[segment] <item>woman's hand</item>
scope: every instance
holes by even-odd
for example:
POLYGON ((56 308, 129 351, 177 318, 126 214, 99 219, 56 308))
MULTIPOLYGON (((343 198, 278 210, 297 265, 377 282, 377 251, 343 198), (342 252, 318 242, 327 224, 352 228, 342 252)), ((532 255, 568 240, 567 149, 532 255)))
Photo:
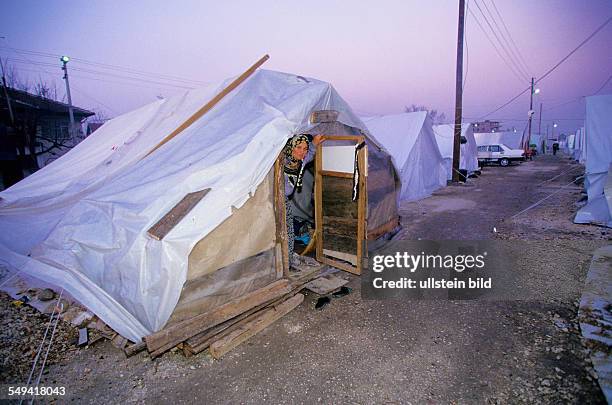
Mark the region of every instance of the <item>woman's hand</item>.
POLYGON ((312 143, 316 146, 317 146, 325 140, 325 136, 320 134, 319 135, 315 135, 314 134, 312 143))

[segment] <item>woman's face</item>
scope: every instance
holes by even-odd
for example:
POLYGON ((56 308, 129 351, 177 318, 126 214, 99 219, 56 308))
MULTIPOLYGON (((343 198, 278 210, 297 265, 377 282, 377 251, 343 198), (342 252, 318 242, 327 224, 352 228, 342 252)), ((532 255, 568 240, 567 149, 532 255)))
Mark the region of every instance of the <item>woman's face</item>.
POLYGON ((292 157, 297 160, 304 160, 308 152, 308 143, 306 142, 300 142, 292 151, 292 157))

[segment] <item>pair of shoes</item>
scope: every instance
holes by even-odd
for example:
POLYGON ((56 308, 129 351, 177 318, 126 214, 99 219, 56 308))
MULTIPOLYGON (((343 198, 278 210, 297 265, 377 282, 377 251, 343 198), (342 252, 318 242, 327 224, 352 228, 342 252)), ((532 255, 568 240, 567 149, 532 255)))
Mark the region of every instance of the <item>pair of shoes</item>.
POLYGON ((351 293, 352 291, 353 290, 349 287, 343 286, 337 291, 331 294, 335 298, 339 298, 347 295, 351 293))

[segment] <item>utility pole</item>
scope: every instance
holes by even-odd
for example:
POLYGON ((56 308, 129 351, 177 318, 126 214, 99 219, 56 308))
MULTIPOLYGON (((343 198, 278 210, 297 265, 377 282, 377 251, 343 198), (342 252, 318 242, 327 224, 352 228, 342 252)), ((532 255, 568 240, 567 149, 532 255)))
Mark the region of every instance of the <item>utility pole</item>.
POLYGON ((463 58, 464 20, 465 14, 465 0, 459 0, 459 13, 458 26, 457 49, 456 82, 456 96, 455 119, 453 149, 452 180, 454 182, 459 182, 460 180, 459 164, 460 158, 460 147, 462 116, 462 94, 463 80, 462 76, 463 58))
POLYGON ((64 75, 63 79, 65 80, 66 86, 66 90, 69 108, 70 125, 69 132, 71 138, 74 134, 75 124, 74 115, 69 84, 68 73, 67 68, 67 64, 70 59, 68 56, 63 56, 59 59, 63 63, 62 70, 64 71, 64 75))
POLYGON ((7 89, 7 84, 5 76, 4 69, 1 58, 0 59, 0 67, 2 75, 2 80, 4 93, 7 103, 12 126, 13 125, 15 124, 15 121, 10 98, 7 89))
POLYGON ((542 115, 542 109, 543 103, 540 103, 539 119, 538 134, 541 138, 541 133, 542 115))
POLYGON ((525 146, 525 150, 526 152, 530 143, 531 135, 532 124, 533 108, 533 104, 534 84, 534 79, 532 76, 531 83, 530 102, 529 115, 528 128, 528 132, 527 145, 525 146))

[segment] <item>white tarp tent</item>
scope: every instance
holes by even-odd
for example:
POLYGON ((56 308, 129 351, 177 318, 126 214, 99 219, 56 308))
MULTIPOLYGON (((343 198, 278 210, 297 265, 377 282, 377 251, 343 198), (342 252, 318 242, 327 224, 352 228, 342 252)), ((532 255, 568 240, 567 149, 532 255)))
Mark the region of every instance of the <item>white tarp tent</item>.
POLYGON ((588 123, 587 128, 583 127, 577 130, 574 140, 572 158, 580 163, 585 163, 586 157, 586 151, 587 147, 586 142, 586 135, 588 128, 588 123))
MULTIPOLYGON (((474 137, 472 123, 462 123, 461 134, 467 142, 460 144, 460 152, 459 169, 467 171, 468 175, 478 170, 477 144, 474 137)), ((452 179, 453 142, 454 138, 454 124, 444 124, 442 125, 435 125, 433 129, 440 152, 444 159, 447 173, 447 179, 452 179)))
POLYGON ((474 133, 475 140, 478 146, 485 145, 500 144, 504 144, 509 147, 513 149, 522 149, 521 140, 522 142, 522 133, 511 131, 506 131, 504 132, 498 132, 474 133))
POLYGON ((583 141, 580 154, 585 158, 585 186, 588 197, 587 204, 579 210, 573 222, 580 223, 592 223, 612 227, 612 120, 612 94, 608 95, 591 96, 586 98, 586 131, 581 131, 583 141))
POLYGON ((219 102, 215 107, 154 153, 147 155, 157 144, 229 84, 230 80, 155 102, 111 120, 64 156, 0 194, 0 260, 12 270, 61 288, 96 314, 120 334, 134 341, 163 327, 174 309, 186 278, 188 257, 195 244, 213 230, 249 199, 273 166, 288 137, 312 127, 308 119, 311 111, 332 109, 339 112, 338 122, 365 130, 364 126, 329 83, 290 74, 259 70, 219 102), (148 236, 146 232, 187 194, 207 188, 212 190, 160 242, 148 236))
POLYGON ((416 200, 430 196, 432 192, 446 185, 446 171, 443 158, 436 143, 431 120, 426 111, 419 111, 410 113, 362 118, 366 124, 369 130, 391 155, 399 171, 402 184, 400 200, 416 200))

